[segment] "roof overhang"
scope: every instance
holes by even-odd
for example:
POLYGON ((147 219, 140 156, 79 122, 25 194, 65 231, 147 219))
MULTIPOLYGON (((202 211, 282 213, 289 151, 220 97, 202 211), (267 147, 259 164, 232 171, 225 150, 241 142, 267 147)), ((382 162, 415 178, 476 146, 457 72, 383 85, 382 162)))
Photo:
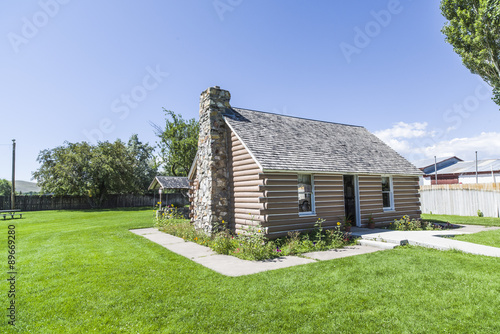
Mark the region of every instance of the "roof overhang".
POLYGON ((188 174, 188 179, 190 180, 194 180, 195 176, 196 168, 199 154, 199 150, 197 150, 195 157, 191 166, 190 170, 188 174))
POLYGON ((414 177, 425 176, 424 173, 418 174, 406 174, 386 172, 376 172, 378 173, 370 172, 348 171, 345 172, 341 171, 326 171, 304 170, 282 170, 264 169, 262 174, 269 173, 286 173, 309 174, 318 174, 341 175, 389 175, 414 177))
POLYGON ((160 182, 159 184, 157 177, 156 179, 156 176, 148 188, 148 190, 152 190, 161 188, 160 182))

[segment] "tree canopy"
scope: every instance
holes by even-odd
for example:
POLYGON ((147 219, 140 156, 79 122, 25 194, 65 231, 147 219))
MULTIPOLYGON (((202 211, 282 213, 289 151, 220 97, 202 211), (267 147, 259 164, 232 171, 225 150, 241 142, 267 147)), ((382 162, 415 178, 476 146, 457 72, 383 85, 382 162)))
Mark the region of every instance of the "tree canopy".
POLYGON ((480 75, 493 89, 493 100, 500 106, 500 0, 441 0, 441 10, 443 15, 448 21, 441 31, 446 35, 446 41, 452 45, 455 52, 461 56, 463 63, 472 73, 480 75))
POLYGON ((172 111, 164 109, 165 115, 165 128, 152 124, 156 131, 156 134, 159 138, 158 146, 160 149, 160 155, 161 163, 164 169, 163 174, 171 176, 187 176, 195 158, 198 146, 199 124, 195 119, 184 120, 181 114, 176 114, 172 111))
POLYGON ((11 182, 8 182, 10 181, 4 179, 0 179, 0 196, 10 196, 11 194, 11 182))
POLYGON ((139 194, 144 193, 156 173, 152 156, 153 148, 146 144, 142 144, 138 139, 137 135, 133 135, 127 145, 118 139, 114 143, 106 142, 100 142, 96 145, 91 145, 87 142, 75 143, 65 142, 62 146, 41 151, 37 159, 41 166, 33 175, 43 192, 59 195, 73 195, 88 196, 91 203, 95 206, 100 206, 109 194, 117 194, 132 193, 139 194))

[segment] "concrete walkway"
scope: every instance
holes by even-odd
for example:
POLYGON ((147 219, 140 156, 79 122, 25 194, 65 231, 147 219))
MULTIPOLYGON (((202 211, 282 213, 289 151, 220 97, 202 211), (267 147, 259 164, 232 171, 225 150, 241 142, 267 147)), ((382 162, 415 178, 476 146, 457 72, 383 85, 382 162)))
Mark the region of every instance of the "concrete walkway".
POLYGON ((497 229, 500 227, 464 226, 458 229, 439 231, 396 231, 380 229, 352 228, 351 232, 353 236, 361 238, 358 245, 318 252, 303 253, 301 257, 295 256, 286 256, 274 259, 261 261, 250 261, 237 258, 233 256, 217 254, 209 248, 192 242, 187 242, 180 238, 159 231, 155 228, 149 228, 129 230, 133 233, 144 237, 176 253, 192 260, 210 269, 227 276, 239 276, 253 274, 264 271, 311 263, 323 260, 328 260, 374 252, 406 244, 415 245, 443 250, 456 249, 467 253, 490 256, 500 257, 500 248, 486 246, 450 239, 442 236, 451 236, 461 234, 468 234, 497 229))
POLYGON ((500 248, 481 245, 452 239, 448 237, 463 234, 468 234, 499 229, 500 227, 488 227, 472 225, 458 225, 462 227, 456 229, 442 230, 416 231, 397 231, 381 229, 352 228, 351 231, 353 236, 359 237, 363 240, 368 240, 397 245, 402 245, 407 244, 443 250, 455 249, 467 253, 496 257, 500 257, 500 248))
POLYGON ((228 255, 217 254, 209 248, 193 242, 187 242, 181 238, 170 235, 159 231, 155 228, 145 228, 141 229, 129 230, 133 233, 144 237, 174 252, 217 272, 227 276, 239 276, 253 274, 264 271, 272 270, 316 262, 320 260, 327 260, 368 253, 379 251, 384 249, 378 247, 358 245, 345 247, 341 249, 337 249, 321 252, 314 252, 302 254, 305 257, 291 256, 286 256, 274 259, 261 261, 254 261, 244 260, 228 255))

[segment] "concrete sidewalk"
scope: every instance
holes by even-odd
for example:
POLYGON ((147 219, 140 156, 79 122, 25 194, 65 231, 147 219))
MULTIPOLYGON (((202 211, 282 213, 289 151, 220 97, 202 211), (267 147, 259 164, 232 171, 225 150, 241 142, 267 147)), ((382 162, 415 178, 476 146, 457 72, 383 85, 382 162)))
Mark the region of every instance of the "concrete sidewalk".
POLYGON ((286 256, 264 261, 254 261, 244 260, 228 255, 217 254, 209 248, 192 242, 187 242, 181 238, 170 235, 159 231, 155 228, 146 228, 142 229, 129 230, 133 233, 144 237, 176 253, 192 260, 210 269, 227 276, 239 276, 253 274, 264 271, 272 270, 316 262, 320 260, 327 260, 369 253, 383 250, 383 248, 359 245, 345 247, 341 249, 334 249, 329 251, 305 253, 304 257, 292 256, 286 256))
POLYGON ((144 237, 178 254, 188 258, 210 269, 227 276, 239 276, 253 274, 264 271, 277 269, 327 260, 369 253, 393 248, 400 245, 408 244, 444 250, 455 249, 468 253, 496 257, 500 257, 500 248, 486 246, 450 239, 445 237, 461 234, 468 234, 497 229, 500 227, 467 226, 457 229, 438 231, 440 230, 424 231, 397 231, 381 229, 352 228, 351 232, 353 236, 361 238, 358 245, 325 251, 305 253, 300 257, 296 256, 286 256, 274 259, 261 261, 252 261, 244 260, 228 255, 221 255, 216 253, 209 248, 192 242, 187 242, 180 238, 161 232, 155 228, 129 230, 133 233, 144 237))
POLYGON ((448 237, 463 234, 468 234, 499 229, 500 227, 488 227, 472 225, 459 225, 461 228, 445 230, 413 231, 397 231, 381 229, 352 228, 351 232, 353 236, 361 238, 365 240, 370 240, 399 245, 407 244, 443 250, 455 249, 466 253, 496 257, 500 257, 500 248, 481 245, 452 239, 448 237))

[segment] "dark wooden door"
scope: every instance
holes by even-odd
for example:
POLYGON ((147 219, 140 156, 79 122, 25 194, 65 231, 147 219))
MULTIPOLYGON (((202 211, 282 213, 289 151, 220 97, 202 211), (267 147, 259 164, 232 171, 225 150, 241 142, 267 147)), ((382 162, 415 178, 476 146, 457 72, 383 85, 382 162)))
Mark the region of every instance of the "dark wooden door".
POLYGON ((344 194, 345 216, 351 220, 351 225, 356 227, 356 192, 354 176, 352 175, 343 175, 344 194))

